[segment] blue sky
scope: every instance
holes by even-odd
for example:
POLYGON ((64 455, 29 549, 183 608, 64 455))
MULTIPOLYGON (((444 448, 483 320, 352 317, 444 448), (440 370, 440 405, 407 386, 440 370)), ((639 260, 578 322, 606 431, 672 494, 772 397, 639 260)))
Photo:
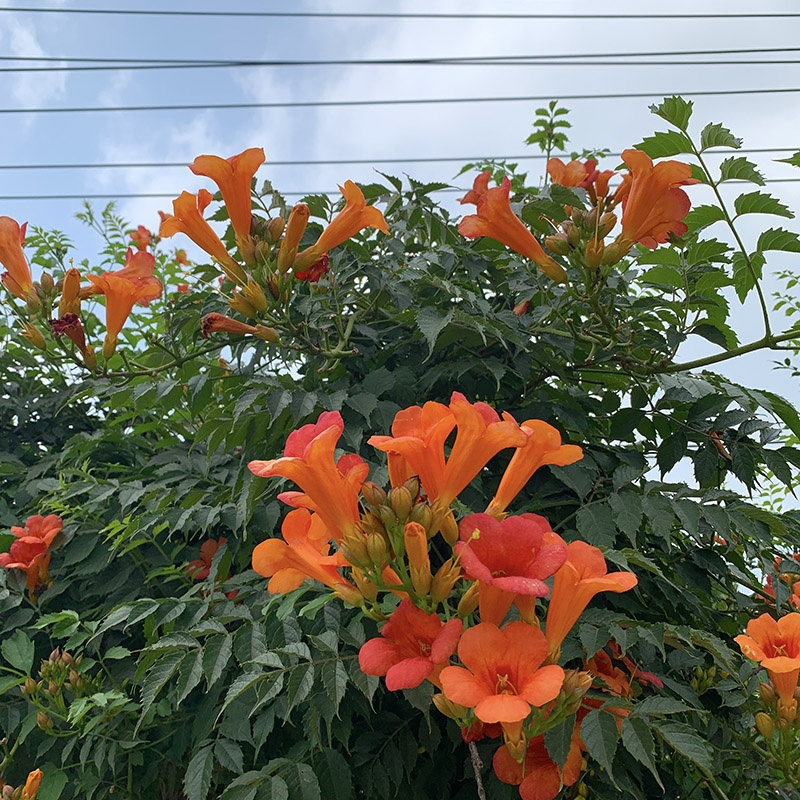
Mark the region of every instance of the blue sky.
MULTIPOLYGON (((582 20, 581 13, 656 13, 656 4, 617 0, 567 0, 549 4, 510 0, 501 4, 468 0, 268 3, 240 0, 225 6, 209 0, 124 0, 29 0, 0 0, 0 6, 201 11, 348 11, 426 13, 565 13, 573 16, 558 20, 288 19, 99 15, 0 11, 0 68, 13 65, 8 57, 216 59, 344 59, 635 52, 798 46, 800 19, 751 20, 582 20)), ((332 190, 346 179, 372 181, 376 174, 370 165, 274 166, 270 162, 287 160, 374 159, 377 169, 424 179, 453 181, 458 163, 381 164, 378 159, 522 155, 537 102, 336 108, 263 109, 57 114, 0 114, 0 165, 138 162, 189 162, 201 152, 229 156, 251 146, 264 146, 268 161, 259 174, 286 192, 332 190)), ((92 107, 352 99, 539 96, 558 98, 573 94, 653 92, 653 99, 564 101, 572 110, 571 147, 607 147, 616 153, 665 125, 648 113, 648 103, 672 92, 800 86, 798 65, 697 66, 345 66, 24 73, 0 72, 0 108, 92 107)), ((208 184, 184 168, 0 170, 0 195, 165 193, 171 196, 208 184)), ((696 98, 697 131, 706 121, 723 122, 751 148, 800 148, 800 93, 696 98)), ((95 241, 73 218, 80 201, 0 200, 0 213, 37 225, 65 230, 81 248, 76 258, 91 257, 95 241)), ((732 376, 752 382, 755 368, 760 384, 798 400, 797 389, 768 367, 770 359, 761 354, 733 369, 732 376)), ((118 208, 133 223, 158 228, 157 210, 171 208, 168 198, 119 201, 118 208)), ((752 2, 690 2, 674 0, 669 13, 753 13, 752 2)), ((800 177, 798 170, 770 161, 789 152, 752 154, 768 178, 800 177)), ((800 183, 777 183, 767 188, 793 208, 800 208, 800 183)), ((757 310, 749 304, 735 313, 736 328, 759 335, 757 310)), ((765 0, 754 9, 763 13, 800 11, 792 0, 765 0)), ((524 162, 534 178, 542 173, 543 161, 524 162)), ((769 266, 786 267, 792 261, 778 258, 769 266)), ((470 181, 465 175, 453 182, 464 187, 470 181)), ((709 200, 696 191, 695 202, 709 200)), ((442 195, 451 206, 455 195, 442 195)))

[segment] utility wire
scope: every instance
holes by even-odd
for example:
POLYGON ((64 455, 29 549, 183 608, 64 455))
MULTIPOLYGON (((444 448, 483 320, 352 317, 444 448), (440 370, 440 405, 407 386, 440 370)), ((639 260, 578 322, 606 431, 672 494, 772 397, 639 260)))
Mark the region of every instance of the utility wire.
MULTIPOLYGON (((525 155, 445 157, 379 158, 300 160, 267 160, 266 167, 341 165, 357 164, 403 164, 457 162, 461 163, 501 161, 543 160, 547 157, 543 154, 523 154, 525 155)), ((167 168, 187 167, 190 161, 170 162, 138 162, 92 163, 36 164, 0 164, 0 170, 94 169, 167 168)), ((800 146, 784 147, 725 149, 725 151, 706 151, 711 155, 746 154, 780 152, 795 152, 800 150, 800 146)), ((621 152, 610 152, 604 157, 615 158, 621 157, 621 152)), ((570 158, 568 153, 553 153, 553 157, 570 158)))
MULTIPOLYGON (((118 15, 200 17, 299 18, 414 19, 460 19, 509 20, 528 19, 576 19, 574 13, 549 13, 531 14, 513 13, 501 14, 437 13, 315 12, 196 11, 169 10, 53 8, 29 7, 0 7, 0 11, 23 13, 47 13, 101 15, 118 15)), ((627 19, 728 19, 799 18, 800 13, 784 12, 753 13, 672 13, 640 14, 630 13, 608 14, 580 14, 580 19, 614 20, 627 19)))
MULTIPOLYGON (((110 193, 76 194, 30 195, 14 195, 0 196, 0 201, 47 200, 75 200, 108 199, 112 200, 133 199, 175 199, 177 193, 110 193)), ((294 196, 302 196, 325 195, 334 196, 338 194, 333 191, 281 191, 280 194, 285 197, 294 196)), ((800 177, 765 179, 765 183, 800 183, 800 177)), ((433 191, 444 193, 466 193, 470 189, 455 187, 446 187, 433 191)), ((752 182, 741 180, 729 180, 726 184, 752 184, 752 182)))
MULTIPOLYGON (((245 102, 212 104, 206 103, 157 106, 159 105, 84 107, 8 108, 0 108, 0 114, 71 113, 203 110, 221 110, 271 108, 342 107, 400 105, 429 105, 471 103, 536 102, 552 100, 552 94, 539 96, 484 97, 456 98, 427 98, 379 100, 284 101, 260 103, 245 102)), ((683 91, 673 93, 685 97, 800 93, 800 88, 782 88, 683 91)), ((559 95, 559 101, 632 99, 662 97, 664 92, 634 92, 624 93, 559 95)))

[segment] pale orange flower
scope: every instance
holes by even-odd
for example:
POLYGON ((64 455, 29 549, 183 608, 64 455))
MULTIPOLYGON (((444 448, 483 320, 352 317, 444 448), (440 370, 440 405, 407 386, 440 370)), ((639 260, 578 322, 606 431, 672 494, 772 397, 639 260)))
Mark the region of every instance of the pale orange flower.
POLYGON ((41 769, 37 769, 29 773, 22 791, 20 800, 34 800, 38 793, 41 782, 43 778, 43 773, 41 769))
POLYGON ((248 282, 240 265, 231 257, 222 241, 204 218, 203 213, 213 198, 211 193, 201 188, 196 195, 185 191, 173 201, 173 216, 160 212, 162 219, 159 235, 163 238, 168 238, 179 232, 185 234, 204 251, 216 259, 229 276, 235 275, 243 285, 248 282))
POLYGON ((575 541, 567 545, 567 561, 556 573, 547 612, 545 632, 549 643, 551 659, 555 660, 565 637, 595 595, 605 591, 620 593, 631 589, 638 584, 637 576, 630 572, 621 572, 608 573, 604 556, 599 549, 582 541, 575 541))
POLYGON ((526 443, 516 450, 502 477, 495 496, 490 503, 486 512, 498 518, 503 518, 507 507, 540 467, 546 465, 566 466, 582 458, 583 452, 579 445, 562 445, 560 434, 556 428, 540 420, 532 419, 522 423, 520 427, 528 436, 526 443))
POLYGON ((363 193, 353 181, 348 180, 343 187, 339 187, 346 201, 345 208, 335 216, 322 233, 315 244, 298 254, 294 264, 294 270, 304 270, 319 260, 323 254, 346 241, 365 228, 373 227, 388 235, 388 227, 382 212, 374 206, 367 206, 363 193))
MULTIPOLYGON (((159 279, 154 276, 155 258, 152 254, 142 250, 135 251, 131 248, 127 249, 124 267, 118 270, 102 273, 102 277, 116 277, 130 282, 137 290, 142 289, 141 295, 137 303, 144 306, 161 295, 163 287, 159 279)), ((104 292, 91 276, 87 276, 93 285, 81 289, 80 296, 84 299, 104 292)), ((72 270, 68 270, 65 280, 65 297, 67 289, 67 279, 72 270)))
POLYGON ((139 225, 135 231, 131 232, 130 239, 140 252, 141 251, 146 250, 152 240, 152 233, 149 229, 142 225, 139 225))
POLYGON ((476 205, 481 197, 488 191, 491 174, 488 169, 478 175, 474 180, 472 189, 468 191, 466 195, 458 200, 462 204, 472 204, 476 205))
POLYGON ((650 249, 655 249, 659 244, 667 241, 670 234, 683 235, 689 228, 683 221, 692 204, 687 194, 679 186, 699 183, 691 175, 691 165, 676 161, 663 161, 655 165, 648 155, 636 149, 628 149, 622 152, 622 159, 630 169, 630 177, 616 190, 615 199, 621 198, 623 211, 621 242, 630 243, 637 242, 650 249))
POLYGON ((546 254, 531 232, 513 212, 510 205, 510 179, 505 177, 501 185, 487 190, 477 198, 477 214, 464 217, 459 224, 458 231, 466 237, 471 239, 487 236, 505 245, 520 254, 534 261, 547 276, 557 282, 566 282, 566 274, 562 267, 551 257, 546 254))
POLYGON ((253 147, 226 159, 213 155, 199 155, 189 167, 194 174, 208 177, 216 183, 219 189, 237 239, 245 239, 250 234, 252 204, 251 195, 252 180, 257 170, 265 161, 264 149, 253 147))
POLYGON ((12 218, 5 216, 0 216, 0 262, 6 269, 1 278, 2 282, 10 292, 20 299, 24 299, 29 295, 34 292, 32 278, 29 266, 22 249, 25 241, 26 223, 21 226, 12 218))
POLYGON ((573 160, 565 164, 560 158, 553 157, 548 160, 546 170, 553 183, 566 187, 577 187, 584 188, 590 184, 598 174, 596 161, 590 159, 585 162, 573 160))

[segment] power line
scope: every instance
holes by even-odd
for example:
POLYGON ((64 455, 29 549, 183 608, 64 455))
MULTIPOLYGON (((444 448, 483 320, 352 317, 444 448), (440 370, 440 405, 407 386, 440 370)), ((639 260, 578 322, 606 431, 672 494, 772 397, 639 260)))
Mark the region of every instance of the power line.
MULTIPOLYGON (((226 110, 268 108, 345 107, 401 105, 436 105, 470 103, 541 102, 552 100, 552 94, 539 96, 484 97, 456 98, 427 98, 379 100, 284 101, 260 103, 245 102, 212 104, 206 103, 161 106, 155 105, 91 107, 0 108, 0 114, 72 113, 205 110, 226 110)), ((800 93, 800 88, 763 88, 758 89, 705 90, 673 92, 684 97, 800 93)), ((589 100, 634 99, 662 97, 664 92, 635 92, 627 93, 559 95, 558 101, 589 100)))
MULTIPOLYGON (((108 193, 74 194, 32 195, 14 195, 0 196, 0 201, 21 201, 30 200, 34 201, 67 200, 81 200, 106 199, 113 200, 136 199, 175 199, 176 193, 108 193)), ((279 193, 285 197, 321 195, 337 195, 335 191, 283 191, 279 193)), ((765 179, 765 183, 800 183, 800 177, 765 179)), ((469 188, 451 187, 433 190, 438 193, 466 193, 469 188)), ((751 182, 743 180, 729 180, 726 184, 752 184, 751 182)))
MULTIPOLYGON (((545 154, 524 154, 522 155, 441 157, 379 158, 297 160, 267 160, 266 166, 315 166, 338 165, 440 163, 448 162, 465 163, 474 162, 540 160, 546 159, 545 154)), ((107 163, 21 164, 0 164, 0 170, 94 169, 168 168, 188 167, 190 160, 171 162, 129 162, 107 163)), ((715 150, 710 153, 719 155, 732 153, 741 154, 797 152, 799 146, 789 147, 743 148, 721 152, 715 150)), ((622 152, 609 152, 606 157, 611 158, 620 157, 622 152)), ((552 153, 554 157, 569 158, 568 153, 552 153)))
MULTIPOLYGON (((489 20, 550 19, 564 19, 575 20, 575 15, 568 13, 533 14, 511 13, 504 14, 434 13, 422 13, 388 12, 384 13, 364 12, 266 12, 240 11, 190 11, 172 10, 47 8, 35 7, 0 7, 0 11, 23 13, 48 13, 71 14, 198 17, 301 18, 399 19, 480 19, 489 20)), ((631 13, 609 14, 580 14, 580 19, 612 20, 629 19, 736 19, 769 18, 800 18, 800 13, 784 12, 755 13, 673 13, 639 14, 631 13)))

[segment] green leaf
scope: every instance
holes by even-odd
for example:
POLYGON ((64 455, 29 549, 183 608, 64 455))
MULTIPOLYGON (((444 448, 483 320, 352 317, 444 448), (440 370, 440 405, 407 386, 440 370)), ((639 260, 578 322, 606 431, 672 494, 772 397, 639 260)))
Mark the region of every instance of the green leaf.
POLYGON ((241 746, 232 740, 223 738, 218 740, 214 746, 214 752, 217 762, 224 768, 236 774, 241 774, 243 770, 243 754, 241 746))
POLYGON ((746 157, 730 157, 724 160, 720 166, 720 182, 731 180, 742 180, 752 182, 763 186, 765 183, 763 176, 756 168, 756 164, 750 161, 746 157))
POLYGON ((713 205, 702 205, 694 207, 684 219, 684 221, 688 226, 690 231, 695 232, 699 231, 719 221, 723 221, 725 218, 723 210, 719 206, 713 205))
POLYGON ((662 476, 669 472, 686 454, 688 443, 688 438, 685 431, 679 430, 664 439, 658 448, 656 460, 662 476))
POLYGON ((562 769, 569 754, 571 746, 572 735, 575 723, 575 719, 571 715, 557 725, 547 730, 544 736, 544 743, 548 754, 553 761, 562 769))
POLYGON ((671 286, 678 288, 683 288, 685 284, 685 279, 683 273, 676 269, 666 266, 656 266, 646 271, 640 277, 640 281, 648 283, 671 286))
POLYGON ((676 96, 666 97, 659 105, 650 105, 650 111, 673 125, 681 131, 686 131, 693 109, 693 102, 684 100, 681 96, 676 96))
POLYGON ((638 144, 633 147, 643 152, 653 158, 667 157, 679 154, 692 153, 692 143, 688 136, 677 131, 668 131, 664 132, 657 132, 652 136, 646 137, 638 144))
POLYGON ((672 721, 656 721, 653 726, 668 744, 679 753, 710 773, 712 769, 710 753, 704 740, 691 728, 687 725, 672 721))
POLYGON ((147 673, 142 690, 142 718, 146 714, 160 691, 173 675, 184 656, 184 652, 172 652, 157 660, 147 673))
POLYGON ((636 704, 632 713, 637 716, 650 715, 666 715, 686 712, 691 710, 690 707, 680 701, 671 698, 655 696, 649 697, 636 704))
POLYGON ((769 391, 764 390, 760 390, 763 395, 768 399, 772 407, 772 411, 781 419, 796 437, 800 438, 800 417, 794 405, 790 403, 781 396, 769 391))
POLYGON ((609 501, 614 521, 617 527, 628 536, 632 545, 636 547, 636 539, 643 513, 641 496, 633 492, 626 491, 618 494, 610 494, 609 501))
POLYGON ((291 762, 283 758, 283 765, 280 770, 279 774, 286 781, 292 800, 321 800, 321 794, 318 780, 313 770, 308 764, 291 762))
POLYGON ((203 674, 202 666, 203 654, 201 650, 195 650, 186 653, 183 658, 179 666, 179 677, 176 688, 177 696, 176 701, 176 705, 180 704, 200 682, 203 674))
POLYGON ((30 675, 33 664, 35 649, 33 642, 29 640, 25 633, 21 630, 17 630, 9 637, 4 639, 0 645, 0 651, 5 659, 9 664, 27 675, 30 675))
POLYGON ((800 151, 796 151, 791 157, 784 159, 776 159, 777 162, 789 164, 793 166, 800 167, 800 151))
POLYGON ((662 784, 653 759, 654 745, 653 737, 648 726, 645 721, 634 717, 623 718, 621 732, 623 745, 633 757, 648 769, 662 788, 662 784))
POLYGON ((232 655, 232 637, 227 634, 224 635, 215 635, 208 638, 203 651, 203 670, 208 688, 212 687, 221 676, 232 655))
POLYGON ((52 768, 48 765, 43 768, 43 777, 37 794, 36 795, 36 800, 59 800, 60 797, 69 779, 67 774, 58 769, 52 768))
POLYGON ((230 684, 221 707, 220 714, 228 707, 228 705, 254 685, 264 679, 266 673, 260 671, 250 671, 240 675, 230 684))
POLYGON ((762 276, 765 259, 761 252, 756 251, 749 256, 749 263, 742 251, 738 251, 733 254, 732 264, 735 290, 739 299, 742 303, 762 276))
POLYGON ((287 716, 289 711, 304 700, 310 692, 314 682, 314 667, 313 663, 307 662, 301 662, 293 668, 286 682, 287 702, 287 716))
POLYGON ((701 336, 701 337, 724 349, 728 349, 729 346, 727 332, 714 325, 706 323, 702 323, 694 326, 689 333, 701 336))
POLYGON ((338 800, 354 800, 356 795, 354 789, 351 771, 348 762, 339 751, 328 747, 323 747, 314 759, 314 770, 318 779, 322 798, 334 798, 338 800))
POLYGON ((743 140, 732 135, 731 131, 719 123, 710 123, 705 126, 701 132, 700 137, 701 152, 712 147, 727 147, 737 149, 741 147, 743 140))
POLYGON ((791 488, 793 485, 793 478, 791 470, 786 459, 780 452, 772 450, 764 450, 764 457, 766 465, 779 481, 780 481, 786 486, 791 488))
POLYGON ((602 547, 612 547, 616 536, 616 531, 610 507, 605 504, 595 503, 581 508, 576 515, 576 525, 581 538, 595 546, 602 547))
POLYGON ((759 236, 757 247, 758 251, 766 251, 771 250, 775 251, 800 252, 800 235, 780 228, 766 230, 759 236))
POLYGON ((580 733, 590 756, 606 769, 610 779, 613 781, 612 765, 618 742, 619 735, 615 715, 601 710, 592 710, 584 719, 581 724, 580 733))
POLYGON ((334 707, 334 711, 338 713, 339 705, 345 694, 348 680, 347 673, 343 663, 338 659, 323 662, 320 667, 321 679, 327 695, 334 707))
POLYGON ((189 763, 184 778, 184 791, 188 800, 205 800, 209 791, 213 764, 213 750, 210 744, 197 751, 189 763))
POLYGON ((750 193, 740 195, 733 201, 737 216, 754 213, 768 214, 780 216, 788 218, 793 218, 794 214, 789 208, 771 195, 765 192, 754 191, 750 193))
POLYGON ((416 318, 417 326, 427 341, 429 348, 429 356, 433 353, 434 347, 440 333, 449 323, 452 319, 454 312, 453 308, 443 315, 435 308, 427 306, 419 310, 416 318))

